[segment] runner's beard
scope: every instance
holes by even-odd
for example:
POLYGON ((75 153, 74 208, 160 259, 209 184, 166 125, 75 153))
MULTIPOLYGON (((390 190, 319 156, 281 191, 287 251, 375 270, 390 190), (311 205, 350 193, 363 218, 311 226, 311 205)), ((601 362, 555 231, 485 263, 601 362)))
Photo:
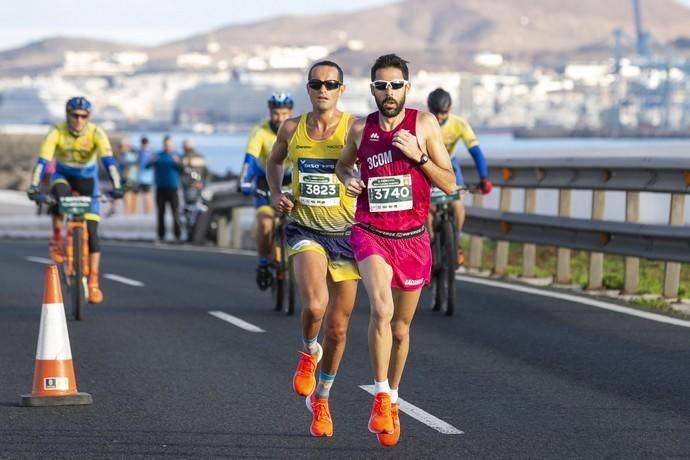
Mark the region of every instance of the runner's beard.
POLYGON ((387 97, 380 101, 376 98, 376 103, 380 113, 387 118, 393 118, 397 116, 403 110, 405 103, 406 98, 404 94, 400 101, 397 100, 392 97, 387 97), (384 104, 391 101, 396 104, 394 108, 390 109, 386 109, 384 104))

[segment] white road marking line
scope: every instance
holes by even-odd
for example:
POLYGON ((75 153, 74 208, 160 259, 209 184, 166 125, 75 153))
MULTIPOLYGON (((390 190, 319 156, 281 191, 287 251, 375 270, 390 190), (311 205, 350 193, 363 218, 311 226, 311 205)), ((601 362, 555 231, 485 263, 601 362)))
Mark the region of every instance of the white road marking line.
POLYGON ((138 287, 142 287, 145 285, 142 282, 121 276, 114 274, 108 273, 104 275, 105 278, 118 282, 128 285, 138 287))
POLYGON ((221 254, 238 255, 256 257, 256 251, 252 250, 221 248, 212 247, 212 248, 187 245, 168 244, 158 245, 152 242, 148 243, 142 243, 119 241, 111 241, 113 240, 102 243, 105 245, 110 246, 120 246, 169 251, 196 252, 215 254, 221 254))
POLYGON ((266 331, 257 326, 231 315, 221 311, 209 311, 208 313, 212 316, 232 324, 240 328, 251 332, 262 333, 266 331))
POLYGON ((50 259, 46 258, 29 256, 24 259, 27 260, 27 261, 49 265, 53 265, 56 263, 50 259))
MULTIPOLYGON (((435 430, 443 434, 464 434, 464 432, 458 429, 438 418, 400 398, 398 400, 399 410, 435 430)), ((374 385, 359 385, 360 388, 373 395, 374 395, 374 385)))
POLYGON ((585 298, 573 295, 511 284, 493 280, 488 280, 466 276, 457 275, 455 279, 467 282, 506 289, 530 294, 560 299, 620 313, 638 317, 645 319, 682 327, 690 328, 690 321, 669 317, 662 315, 643 311, 599 300, 585 298))

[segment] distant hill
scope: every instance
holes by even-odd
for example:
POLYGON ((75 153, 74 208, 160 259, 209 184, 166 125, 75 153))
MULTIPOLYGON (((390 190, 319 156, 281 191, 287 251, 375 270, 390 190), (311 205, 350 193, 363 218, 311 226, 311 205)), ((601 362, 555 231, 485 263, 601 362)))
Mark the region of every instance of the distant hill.
POLYGON ((69 50, 78 51, 91 51, 112 52, 144 49, 140 46, 117 43, 108 41, 83 38, 55 37, 34 42, 21 47, 0 52, 0 74, 18 75, 29 74, 35 74, 53 69, 62 65, 64 61, 64 53, 69 50))
MULTIPOLYGON (((343 38, 363 40, 367 51, 448 49, 491 50, 513 55, 560 51, 567 52, 598 42, 610 42, 613 30, 620 27, 629 37, 634 34, 632 4, 631 0, 407 0, 398 3, 350 13, 313 16, 286 16, 250 24, 229 26, 159 47, 154 52, 162 56, 197 47, 211 37, 225 47, 247 49, 257 44, 268 45, 305 45, 337 42, 343 38)), ((666 43, 683 36, 690 35, 690 9, 680 5, 673 0, 642 0, 643 27, 659 42, 666 43)))
MULTIPOLYGON (((416 56, 415 62, 428 61, 441 68, 461 66, 465 53, 480 51, 497 51, 512 57, 525 58, 563 53, 563 57, 591 54, 595 49, 600 54, 609 52, 613 30, 620 27, 629 38, 634 34, 632 0, 406 0, 397 3, 348 13, 311 16, 283 16, 259 22, 223 27, 209 32, 148 49, 153 61, 168 62, 182 52, 205 50, 206 42, 212 39, 221 45, 221 54, 231 57, 240 52, 248 52, 260 45, 292 46, 345 44, 347 40, 361 40, 365 46, 365 54, 338 51, 344 61, 357 65, 353 56, 365 57, 395 50, 405 57, 416 56)), ((672 0, 642 0, 643 27, 659 43, 684 43, 682 38, 690 36, 690 9, 672 0)), ((8 60, 18 59, 18 68, 51 66, 61 58, 63 49, 120 49, 124 46, 104 42, 61 39, 41 42, 0 54, 0 71, 6 68, 8 60)))
MULTIPOLYGON (((608 40, 614 28, 621 28, 631 36, 633 32, 632 0, 407 0, 394 4, 350 13, 313 16, 286 16, 250 24, 228 26, 157 48, 159 52, 178 51, 196 46, 210 36, 223 45, 246 48, 258 43, 265 45, 305 45, 336 41, 341 37, 364 40, 367 50, 375 51, 396 48, 413 50, 418 49, 456 47, 490 50, 508 53, 572 50, 600 39, 608 40)), ((658 40, 665 43, 684 35, 689 35, 690 9, 680 5, 673 0, 642 0, 643 26, 658 40)))

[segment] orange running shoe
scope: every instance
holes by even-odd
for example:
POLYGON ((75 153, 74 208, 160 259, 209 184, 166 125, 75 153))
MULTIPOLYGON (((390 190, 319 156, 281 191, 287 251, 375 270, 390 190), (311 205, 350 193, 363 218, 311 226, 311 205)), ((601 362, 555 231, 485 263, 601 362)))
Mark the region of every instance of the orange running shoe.
POLYGON ((62 244, 62 238, 56 239, 54 240, 52 236, 49 243, 49 252, 50 258, 53 262, 58 263, 64 263, 64 254, 62 244))
POLYGON ((297 395, 305 397, 310 395, 315 390, 316 382, 315 373, 317 364, 321 359, 323 352, 321 347, 317 342, 318 350, 316 355, 311 355, 300 351, 300 357, 296 371, 293 377, 293 389, 297 395))
POLYGON ((391 408, 390 395, 383 392, 380 392, 375 395, 372 408, 371 414, 368 425, 369 431, 376 434, 386 433, 391 435, 394 431, 394 426, 393 419, 391 415, 391 408))
POLYGON ((313 414, 313 419, 310 428, 311 435, 317 437, 331 437, 333 434, 333 425, 330 413, 328 399, 318 400, 315 397, 315 393, 313 393, 305 399, 308 410, 313 414))
POLYGON ((465 260, 463 250, 459 248, 458 247, 456 255, 457 265, 459 267, 463 265, 465 260))
POLYGON ((397 403, 393 403, 395 404, 391 404, 391 413, 393 420, 394 430, 392 434, 388 434, 384 433, 380 434, 377 434, 377 438, 381 446, 386 447, 393 447, 398 443, 400 436, 399 408, 397 403))
POLYGON ((99 304, 103 301, 104 297, 102 292, 99 287, 98 273, 91 273, 88 278, 88 302, 91 304, 99 304))

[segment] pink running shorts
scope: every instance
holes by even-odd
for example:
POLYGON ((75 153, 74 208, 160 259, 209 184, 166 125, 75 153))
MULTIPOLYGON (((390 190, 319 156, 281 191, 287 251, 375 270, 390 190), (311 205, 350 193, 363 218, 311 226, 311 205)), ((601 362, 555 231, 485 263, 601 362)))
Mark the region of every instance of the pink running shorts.
POLYGON ((372 233, 357 225, 353 225, 350 238, 350 242, 355 258, 358 263, 372 255, 379 255, 393 270, 393 275, 390 287, 407 291, 415 291, 421 288, 430 281, 432 260, 429 237, 426 231, 416 236, 404 238, 391 238, 372 233))

